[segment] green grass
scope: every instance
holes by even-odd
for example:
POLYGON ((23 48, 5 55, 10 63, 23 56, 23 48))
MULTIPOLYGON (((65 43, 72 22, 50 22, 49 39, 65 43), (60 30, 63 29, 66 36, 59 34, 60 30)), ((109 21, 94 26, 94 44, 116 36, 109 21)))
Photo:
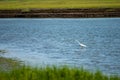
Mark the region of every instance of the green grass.
POLYGON ((16 67, 20 66, 21 63, 22 62, 15 59, 2 57, 4 54, 7 54, 7 51, 5 50, 0 50, 0 70, 5 71, 10 70, 16 67))
MULTIPOLYGON (((0 55, 0 71, 8 71, 14 69, 12 68, 17 68, 21 66, 22 63, 20 63, 22 62, 15 59, 8 58, 2 57, 0 55)), ((0 80, 1 80, 1 79, 0 78, 0 80)))
POLYGON ((8 58, 0 57, 0 80, 120 80, 120 76, 113 75, 111 76, 106 75, 99 71, 93 72, 91 72, 82 68, 78 68, 74 67, 70 68, 69 66, 57 66, 59 67, 54 66, 38 67, 36 67, 26 66, 22 64, 21 66, 21 63, 17 60, 8 58))
POLYGON ((120 8, 120 0, 1 0, 0 3, 0 9, 25 9, 38 8, 36 9, 41 8, 120 8))
POLYGON ((12 70, 7 72, 3 71, 0 71, 0 80, 120 80, 120 77, 116 76, 108 76, 104 75, 99 71, 97 71, 94 73, 88 71, 83 69, 82 67, 81 69, 75 68, 70 68, 66 66, 60 67, 54 67, 56 66, 40 68, 35 68, 28 66, 23 66, 23 67, 15 69, 12 70))

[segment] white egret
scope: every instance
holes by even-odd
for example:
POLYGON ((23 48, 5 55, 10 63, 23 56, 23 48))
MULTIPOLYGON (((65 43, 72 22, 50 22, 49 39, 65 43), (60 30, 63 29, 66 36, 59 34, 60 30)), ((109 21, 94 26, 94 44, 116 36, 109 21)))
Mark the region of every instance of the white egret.
POLYGON ((86 45, 81 43, 77 40, 75 40, 82 48, 84 47, 88 47, 86 45))

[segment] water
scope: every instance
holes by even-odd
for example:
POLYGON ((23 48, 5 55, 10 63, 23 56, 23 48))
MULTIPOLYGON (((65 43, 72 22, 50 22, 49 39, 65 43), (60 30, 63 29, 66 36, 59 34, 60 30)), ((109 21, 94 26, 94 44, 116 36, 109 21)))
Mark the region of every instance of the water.
POLYGON ((0 19, 0 49, 4 49, 8 51, 7 52, 4 56, 6 57, 10 57, 19 59, 23 61, 27 64, 38 66, 39 65, 66 65, 79 67, 83 66, 85 68, 90 70, 94 70, 98 69, 108 74, 120 74, 120 18, 95 18, 73 19, 75 18, 67 19, 48 18, 44 19, 17 19, 12 18, 14 19, 0 19), (85 48, 81 48, 76 40, 77 40, 88 47, 85 48))

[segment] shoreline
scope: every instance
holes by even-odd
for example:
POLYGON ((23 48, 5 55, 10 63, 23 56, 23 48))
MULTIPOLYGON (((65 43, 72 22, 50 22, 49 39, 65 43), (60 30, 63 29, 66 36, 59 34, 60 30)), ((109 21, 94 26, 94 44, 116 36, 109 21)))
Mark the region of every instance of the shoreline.
POLYGON ((107 17, 105 18, 110 17, 120 17, 120 8, 82 8, 80 9, 34 9, 24 10, 20 9, 8 10, 0 10, 0 18, 102 18, 107 17))

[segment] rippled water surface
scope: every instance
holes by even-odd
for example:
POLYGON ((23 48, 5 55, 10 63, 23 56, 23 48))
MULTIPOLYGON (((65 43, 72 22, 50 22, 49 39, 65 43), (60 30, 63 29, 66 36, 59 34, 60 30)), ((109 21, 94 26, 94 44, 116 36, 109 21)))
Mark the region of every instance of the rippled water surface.
POLYGON ((8 52, 3 56, 17 58, 23 61, 26 63, 33 65, 54 65, 64 65, 76 66, 78 67, 83 66, 84 68, 92 70, 99 69, 104 72, 109 74, 120 74, 120 18, 91 18, 85 19, 87 18, 81 19, 73 19, 75 18, 67 19, 48 18, 44 19, 16 19, 0 19, 0 49, 4 49, 8 52), (81 42, 81 43, 86 45, 88 47, 83 47, 82 49, 77 41, 81 42))

